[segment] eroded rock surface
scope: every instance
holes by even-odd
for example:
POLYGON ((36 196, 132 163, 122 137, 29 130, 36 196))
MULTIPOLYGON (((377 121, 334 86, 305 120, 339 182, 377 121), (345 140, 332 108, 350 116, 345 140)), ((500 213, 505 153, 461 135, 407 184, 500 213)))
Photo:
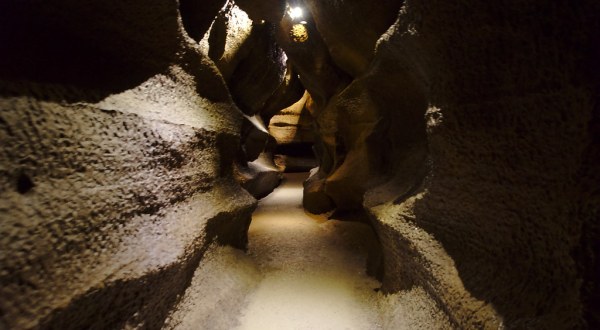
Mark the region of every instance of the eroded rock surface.
POLYGON ((310 96, 306 93, 300 100, 289 107, 284 109, 279 112, 270 120, 269 131, 275 140, 277 146, 275 150, 275 163, 286 172, 307 172, 318 166, 313 149, 313 146, 315 141, 313 119, 306 107, 306 103, 310 96))
POLYGON ((405 1, 394 24, 392 14, 375 11, 354 25, 372 21, 389 23, 389 28, 374 45, 370 34, 383 29, 358 29, 344 26, 363 4, 359 1, 320 2, 303 1, 313 17, 305 17, 309 40, 302 43, 284 39, 293 24, 284 18, 279 26, 278 40, 298 70, 315 104, 309 105, 316 127, 316 147, 320 165, 305 184, 304 206, 310 211, 367 209, 385 249, 384 289, 391 293, 421 288, 443 307, 454 324, 461 328, 565 328, 596 325, 598 320, 592 311, 598 299, 590 273, 598 273, 590 257, 597 254, 597 215, 598 197, 589 187, 598 183, 598 176, 590 171, 590 162, 598 164, 597 137, 597 67, 591 59, 599 54, 593 46, 599 6, 590 0, 569 7, 531 2, 499 5, 477 0, 453 4, 441 1, 405 1), (350 51, 339 51, 351 45, 354 39, 358 46, 350 51))
MULTIPOLYGON (((600 328, 598 283, 600 154, 598 37, 600 4, 591 0, 563 4, 537 1, 383 1, 376 5, 366 0, 293 1, 290 5, 303 7, 304 17, 289 16, 282 1, 108 1, 92 3, 63 0, 51 2, 7 1, 0 3, 0 213, 0 328, 160 328, 173 305, 187 308, 202 298, 202 290, 185 292, 205 254, 238 260, 235 253, 206 252, 215 242, 244 248, 249 220, 256 201, 239 184, 258 198, 270 193, 282 176, 273 162, 273 153, 313 143, 319 166, 304 184, 303 206, 312 213, 367 214, 383 248, 382 290, 389 295, 381 304, 384 328, 428 328, 435 324, 464 329, 531 328, 600 328)), ((169 326, 196 322, 174 311, 169 326)), ((205 279, 202 266, 196 272, 196 282, 205 279)), ((244 283, 234 290, 250 290, 244 283)))
POLYGON ((318 30, 328 48, 329 53, 338 67, 354 77, 360 76, 367 70, 374 55, 374 47, 376 42, 395 20, 402 1, 398 0, 389 0, 379 1, 376 6, 370 2, 361 0, 329 1, 308 0, 304 2, 311 18, 313 19, 318 30))
MULTIPOLYGON (((181 22, 176 1, 78 3, 70 1, 59 1, 52 4, 27 2, 2 4, 0 41, 7 48, 0 56, 0 156, 0 213, 2 220, 0 227, 0 327, 15 329, 44 328, 119 328, 132 327, 159 328, 190 280, 210 243, 217 242, 243 248, 255 200, 239 186, 232 176, 232 166, 239 140, 242 115, 235 106, 217 69, 188 36, 181 22)), ((214 3, 208 2, 201 10, 212 10, 214 3)))
POLYGON ((278 168, 268 165, 274 160, 265 158, 274 152, 275 142, 266 129, 269 121, 280 110, 289 106, 301 98, 304 89, 282 49, 275 41, 275 25, 270 22, 278 23, 283 14, 283 8, 279 14, 277 7, 270 7, 265 4, 258 5, 250 1, 243 1, 239 3, 229 2, 220 12, 209 31, 201 42, 203 51, 215 61, 231 92, 234 101, 246 116, 242 129, 242 144, 236 166, 237 177, 242 185, 256 197, 263 197, 279 184, 278 168), (256 160, 260 154, 264 154, 261 160, 256 160))
POLYGON ((251 162, 240 162, 236 163, 235 174, 238 181, 242 186, 245 189, 256 198, 259 199, 265 197, 271 193, 274 188, 278 186, 282 179, 282 171, 278 168, 274 162, 272 154, 266 152, 260 154, 257 159, 251 162))

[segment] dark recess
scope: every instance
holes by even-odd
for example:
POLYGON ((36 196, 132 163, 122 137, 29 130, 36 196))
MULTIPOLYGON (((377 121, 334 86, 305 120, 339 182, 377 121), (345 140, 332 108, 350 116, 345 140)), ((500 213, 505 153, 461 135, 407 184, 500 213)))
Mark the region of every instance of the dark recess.
POLYGON ((17 190, 20 194, 24 194, 28 192, 33 189, 35 185, 29 176, 23 173, 22 173, 18 176, 17 181, 17 190))
POLYGON ((278 145, 276 149, 275 154, 279 154, 298 157, 304 157, 315 158, 311 143, 293 143, 295 144, 278 145))

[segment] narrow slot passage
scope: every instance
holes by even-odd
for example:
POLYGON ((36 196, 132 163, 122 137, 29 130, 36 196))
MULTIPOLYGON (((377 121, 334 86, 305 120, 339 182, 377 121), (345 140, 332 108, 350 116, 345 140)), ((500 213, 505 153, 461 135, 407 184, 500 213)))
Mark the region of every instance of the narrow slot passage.
POLYGON ((375 290, 381 283, 366 274, 366 262, 369 250, 376 246, 376 238, 369 226, 362 223, 327 220, 325 216, 310 215, 302 209, 302 181, 307 177, 306 173, 286 174, 284 182, 272 194, 260 201, 249 230, 249 255, 255 260, 264 277, 254 292, 247 296, 241 316, 239 329, 380 329, 377 307, 377 294, 375 290))

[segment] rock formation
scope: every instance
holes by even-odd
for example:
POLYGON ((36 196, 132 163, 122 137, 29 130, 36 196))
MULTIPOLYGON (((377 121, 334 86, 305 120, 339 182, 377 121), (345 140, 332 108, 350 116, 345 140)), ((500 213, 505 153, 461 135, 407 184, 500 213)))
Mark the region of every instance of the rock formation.
MULTIPOLYGON (((160 328, 183 295, 201 299, 202 292, 184 292, 215 242, 243 248, 255 199, 267 195, 282 179, 273 155, 283 153, 289 171, 295 155, 315 151, 318 164, 304 184, 304 206, 309 212, 363 215, 377 233, 384 254, 380 272, 384 291, 405 302, 423 295, 428 308, 460 329, 543 329, 600 328, 599 252, 600 76, 600 3, 592 0, 564 3, 537 1, 489 1, 395 0, 279 1, 237 0, 56 1, 12 0, 0 3, 0 328, 160 328), (291 17, 290 7, 304 8, 304 17, 291 17)), ((393 304, 386 311, 391 329, 396 323, 393 304)))
POLYGON ((275 113, 297 101, 301 96, 303 89, 286 60, 286 56, 282 49, 276 44, 273 24, 264 20, 277 21, 284 13, 276 10, 280 5, 257 7, 247 1, 243 1, 239 4, 245 7, 248 13, 239 8, 237 3, 229 2, 222 9, 201 42, 203 51, 216 63, 226 82, 236 105, 243 111, 245 118, 242 129, 242 141, 236 163, 236 176, 245 188, 257 198, 265 197, 281 181, 281 173, 273 164, 272 153, 274 144, 265 124, 275 113))
POLYGON ((88 3, 61 1, 50 3, 34 1, 2 3, 0 10, 2 24, 0 41, 3 45, 0 68, 0 188, 0 252, 0 328, 20 329, 39 328, 115 328, 132 327, 159 328, 179 296, 184 291, 209 244, 219 242, 243 248, 255 200, 239 186, 233 177, 232 167, 239 142, 243 116, 234 104, 219 71, 187 34, 203 34, 216 14, 213 3, 189 8, 181 2, 182 16, 195 18, 193 22, 180 19, 177 1, 111 1, 88 3))
MULTIPOLYGON (((477 0, 453 4, 441 1, 404 1, 396 19, 380 7, 398 5, 390 2, 368 11, 367 1, 307 1, 302 2, 312 17, 307 18, 310 43, 294 44, 292 40, 280 43, 301 72, 301 77, 310 94, 316 96, 312 112, 315 119, 320 166, 305 184, 305 207, 312 212, 366 209, 384 247, 383 289, 391 293, 421 287, 437 302, 458 328, 566 328, 597 325, 597 286, 591 276, 598 270, 592 261, 598 253, 597 196, 598 176, 591 168, 598 166, 597 64, 592 63, 599 53, 595 44, 599 7, 592 0, 563 6, 532 1, 498 5, 477 0), (307 65, 306 53, 317 54, 310 59, 319 65, 319 71, 307 65), (374 32, 382 34, 375 44, 374 32)), ((290 29, 289 17, 279 25, 282 32, 290 29)))
POLYGON ((275 163, 286 172, 307 172, 318 166, 313 149, 314 142, 315 142, 313 130, 313 120, 306 106, 307 102, 311 97, 306 93, 298 102, 278 112, 275 116, 271 118, 269 126, 269 132, 273 137, 277 145, 275 152, 275 163))

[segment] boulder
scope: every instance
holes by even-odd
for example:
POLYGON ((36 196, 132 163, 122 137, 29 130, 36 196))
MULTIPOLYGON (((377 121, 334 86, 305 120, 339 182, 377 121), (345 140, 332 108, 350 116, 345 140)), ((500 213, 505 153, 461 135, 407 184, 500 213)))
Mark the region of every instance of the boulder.
POLYGON ((256 160, 249 162, 236 165, 236 173, 237 179, 241 184, 244 189, 257 199, 260 199, 270 194, 280 183, 283 177, 282 171, 274 164, 272 155, 268 153, 262 153, 256 160))

